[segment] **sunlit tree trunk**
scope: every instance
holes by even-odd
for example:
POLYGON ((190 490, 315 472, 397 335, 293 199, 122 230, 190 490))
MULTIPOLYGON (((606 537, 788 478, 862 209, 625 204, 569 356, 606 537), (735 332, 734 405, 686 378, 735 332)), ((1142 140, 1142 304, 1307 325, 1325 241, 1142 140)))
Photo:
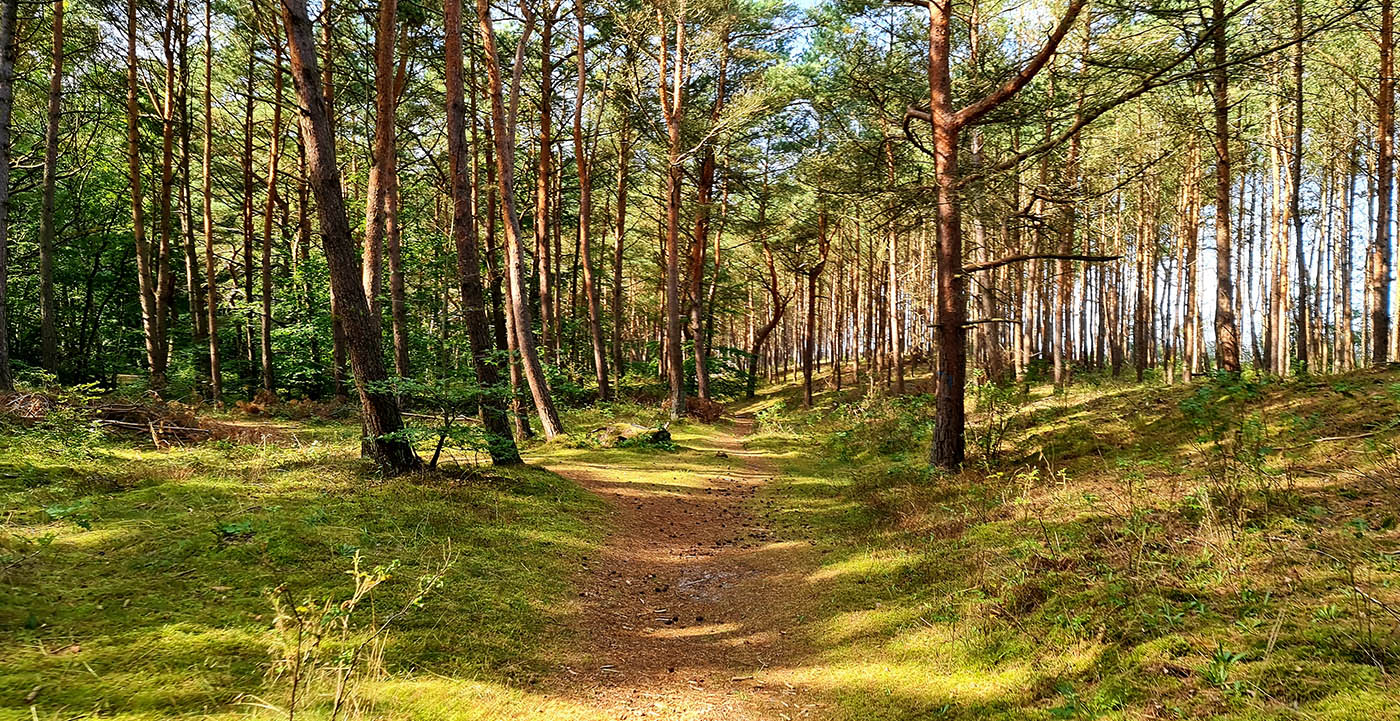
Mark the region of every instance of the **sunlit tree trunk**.
POLYGON ((684 69, 686 64, 685 25, 683 16, 675 17, 674 77, 668 79, 667 28, 659 7, 657 17, 661 48, 658 57, 658 90, 668 135, 665 213, 665 349, 669 380, 669 411, 672 418, 678 418, 686 409, 679 295, 679 262, 681 186, 683 175, 680 138, 684 96, 684 69))
MULTIPOLYGON (((477 10, 489 84, 497 182, 506 238, 507 260, 507 278, 514 334, 524 377, 530 389, 545 437, 550 440, 562 432, 562 426, 543 372, 532 328, 533 324, 524 282, 523 234, 514 201, 514 154, 515 122, 519 88, 519 75, 523 66, 521 52, 525 42, 519 44, 513 68, 510 111, 507 116, 500 64, 488 0, 477 0, 477 10)), ((533 19, 528 13, 527 34, 533 19)))
POLYGON ((541 55, 540 60, 541 74, 539 96, 539 149, 535 193, 534 226, 535 253, 540 315, 540 344, 545 362, 555 362, 556 332, 553 261, 550 233, 550 210, 553 150, 552 130, 553 62, 552 58, 553 26, 556 11, 560 0, 546 0, 544 14, 540 21, 541 55))
POLYGON ((1215 331, 1220 368, 1228 373, 1240 372, 1239 347, 1239 329, 1234 310, 1233 245, 1230 208, 1231 192, 1229 113, 1229 72, 1226 63, 1227 42, 1225 0, 1212 0, 1212 59, 1215 67, 1212 73, 1212 98, 1214 107, 1216 164, 1216 287, 1215 331))
POLYGON ((596 380, 600 398, 605 401, 611 399, 610 380, 607 364, 607 355, 596 281, 594 275, 590 233, 592 188, 591 183, 591 160, 586 153, 583 131, 583 113, 586 85, 585 5, 583 0, 574 0, 577 24, 576 47, 577 81, 573 123, 573 142, 579 182, 578 237, 578 260, 582 268, 584 301, 586 305, 596 380))
POLYGON ((374 103, 375 111, 374 136, 365 205, 366 214, 362 258, 362 282, 375 323, 379 323, 379 304, 382 291, 384 242, 389 213, 393 178, 396 173, 396 141, 395 110, 396 102, 394 83, 397 0, 380 0, 374 38, 374 103))

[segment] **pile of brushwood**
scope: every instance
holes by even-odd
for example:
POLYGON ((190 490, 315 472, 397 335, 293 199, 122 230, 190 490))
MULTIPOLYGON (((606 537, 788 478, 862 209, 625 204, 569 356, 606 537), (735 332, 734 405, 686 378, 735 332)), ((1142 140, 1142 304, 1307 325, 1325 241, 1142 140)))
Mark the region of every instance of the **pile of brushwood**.
POLYGON ((53 421, 61 416, 66 422, 89 423, 112 433, 149 441, 157 448, 193 444, 215 439, 254 442, 265 441, 277 434, 265 428, 253 428, 241 424, 218 421, 199 416, 197 407, 174 401, 167 401, 152 395, 135 399, 111 397, 65 389, 50 389, 35 391, 22 391, 0 395, 0 416, 11 422, 26 426, 53 421))

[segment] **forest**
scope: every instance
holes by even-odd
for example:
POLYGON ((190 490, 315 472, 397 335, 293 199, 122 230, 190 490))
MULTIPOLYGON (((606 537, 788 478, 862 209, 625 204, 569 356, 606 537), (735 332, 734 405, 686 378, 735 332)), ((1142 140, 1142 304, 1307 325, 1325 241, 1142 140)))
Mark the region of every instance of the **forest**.
POLYGON ((622 719, 1383 719, 1400 704, 1400 426, 1393 0, 377 0, 0 0, 0 718, 622 719))

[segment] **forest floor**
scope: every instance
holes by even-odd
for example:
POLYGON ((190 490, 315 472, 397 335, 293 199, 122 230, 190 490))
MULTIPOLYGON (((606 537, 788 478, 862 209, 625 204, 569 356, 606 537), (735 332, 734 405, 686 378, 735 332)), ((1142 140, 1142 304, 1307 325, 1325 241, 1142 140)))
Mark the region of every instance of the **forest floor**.
POLYGON ((269 431, 261 442, 218 441, 154 450, 147 437, 110 435, 64 415, 0 428, 0 719, 286 718, 325 719, 835 719, 1400 719, 1400 392, 1400 371, 1281 381, 1134 385, 1087 375, 1064 393, 1043 385, 973 389, 969 468, 958 475, 932 471, 924 461, 932 414, 926 376, 912 375, 905 397, 824 386, 813 410, 800 410, 796 388, 781 384, 731 408, 731 421, 672 424, 673 444, 600 448, 594 430, 619 422, 653 425, 663 420, 656 410, 620 404, 570 412, 568 437, 527 449, 528 468, 499 471, 458 457, 445 472, 382 479, 357 460, 357 427, 343 420, 221 417, 269 431))

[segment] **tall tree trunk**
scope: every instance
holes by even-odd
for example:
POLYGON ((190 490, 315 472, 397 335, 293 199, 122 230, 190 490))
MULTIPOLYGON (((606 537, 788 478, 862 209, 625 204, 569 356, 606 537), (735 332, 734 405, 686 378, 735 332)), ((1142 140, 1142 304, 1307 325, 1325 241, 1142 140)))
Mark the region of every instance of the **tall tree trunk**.
POLYGON ((365 434, 361 451, 390 473, 415 469, 422 464, 409 442, 395 435, 404 427, 396 399, 379 385, 387 380, 382 355, 378 325, 373 319, 355 263, 355 250, 347 217, 329 115, 321 90, 315 46, 304 0, 284 0, 282 10, 289 40, 292 72, 301 107, 299 118, 318 209, 331 281, 343 319, 349 354, 361 403, 365 434))
POLYGON ((212 178, 212 53, 211 10, 212 0, 205 0, 204 41, 205 45, 203 103, 202 188, 205 274, 207 283, 207 324, 211 398, 216 404, 221 402, 223 390, 217 318, 218 296, 213 247, 212 178))
POLYGON ((1292 217, 1299 279, 1296 321, 1298 372, 1305 374, 1310 372, 1311 328, 1309 279, 1304 245, 1303 228, 1304 224, 1300 206, 1302 187, 1304 114, 1303 63, 1303 27, 1302 0, 1294 0, 1293 89, 1294 93, 1290 206, 1292 217))
POLYGON ((1352 370, 1355 366, 1355 340, 1353 330, 1352 305, 1352 253, 1353 249, 1352 238, 1355 178, 1357 170, 1357 143, 1353 134, 1349 147, 1341 195, 1341 219, 1339 257, 1339 290, 1337 298, 1337 357, 1339 369, 1343 371, 1352 370))
POLYGON ((382 292, 384 242, 390 207, 393 179, 396 174, 395 77, 394 49, 397 33, 396 28, 397 0, 380 0, 375 35, 374 66, 375 119, 374 138, 366 199, 366 214, 362 261, 362 281, 374 322, 379 325, 379 303, 382 292))
MULTIPOLYGON (((13 390, 8 341, 8 293, 9 180, 11 157, 11 122, 12 118, 14 69, 17 55, 17 44, 15 40, 18 0, 3 0, 0 10, 0 390, 13 390)), ((134 23, 134 10, 129 6, 129 29, 134 23)), ((131 40, 133 47, 129 60, 134 64, 134 34, 131 40)))
POLYGON ((1229 139, 1229 72, 1226 62, 1227 44, 1225 0, 1212 0, 1212 58, 1215 68, 1212 73, 1212 98, 1214 107, 1216 163, 1216 257, 1217 261, 1215 327, 1219 365, 1225 372, 1236 373, 1240 371, 1239 348, 1239 329, 1234 309, 1233 262, 1233 241, 1230 224, 1231 180, 1229 139))
POLYGON ((162 131, 161 184, 159 191, 159 211, 160 233, 156 258, 156 296, 157 326, 159 330, 158 362, 163 378, 168 368, 169 350, 169 332, 174 301, 174 284, 170 266, 173 226, 172 202, 174 189, 175 75, 176 71, 172 41, 175 2, 166 3, 164 23, 162 29, 162 47, 165 61, 164 92, 161 111, 162 131))
POLYGON ((684 16, 678 15, 675 20, 674 78, 668 81, 667 62, 668 56, 666 23, 658 6, 657 17, 661 51, 658 56, 658 90, 668 133, 668 169, 666 177, 665 226, 665 353, 669 370, 669 412, 673 419, 680 417, 686 409, 679 295, 679 220, 683 172, 681 154, 681 124, 684 96, 683 80, 686 57, 684 16))
POLYGON ((805 328, 802 353, 803 371, 803 408, 811 408, 813 397, 813 362, 815 353, 817 305, 817 290, 820 277, 826 265, 830 244, 828 235, 827 214, 824 208, 819 211, 818 223, 819 261, 805 272, 807 297, 805 328))
MULTIPOLYGON (((550 440, 562 432, 562 426, 543 372, 532 328, 533 324, 524 283, 522 232, 514 199, 514 149, 516 109, 518 104, 519 76, 523 65, 520 51, 525 43, 520 43, 513 69, 510 110, 508 117, 505 104, 500 63, 488 0, 477 0, 477 11, 488 74, 497 182, 506 237, 507 259, 507 277, 514 330, 524 376, 532 395, 545 437, 550 440)), ((526 36, 534 16, 528 16, 526 36)))
POLYGON ((950 66, 952 47, 952 8, 949 2, 942 0, 929 3, 929 52, 928 75, 930 106, 927 118, 933 130, 933 151, 939 187, 936 194, 938 237, 936 278, 939 361, 934 438, 931 449, 931 463, 952 470, 962 465, 965 454, 966 297, 962 255, 962 234, 959 191, 960 178, 958 156, 960 131, 1012 97, 1036 76, 1052 56, 1084 6, 1084 0, 1071 0, 1062 18, 1041 50, 1008 82, 958 111, 953 110, 950 66))
MULTIPOLYGON (((242 300, 246 308, 251 308, 253 301, 253 276, 254 200, 253 157, 255 52, 253 42, 249 40, 243 123, 242 188, 242 214, 243 232, 242 255, 242 300)), ((252 320, 250 311, 245 311, 240 333, 243 337, 245 357, 251 364, 254 358, 252 335, 252 320)))
POLYGON ((1392 214, 1394 109, 1393 16, 1393 0, 1381 0, 1379 92, 1377 98, 1377 172, 1378 176, 1376 230, 1371 252, 1370 270, 1371 362, 1375 365, 1383 365, 1388 359, 1390 323, 1391 218, 1392 214))
MULTIPOLYGON (((198 348, 205 345, 208 329, 200 277, 201 265, 195 238, 191 167, 191 138, 192 130, 190 96, 189 49, 190 31, 189 0, 180 0, 180 21, 177 52, 179 63, 179 78, 176 104, 179 108, 180 178, 180 207, 186 282, 186 291, 191 322, 193 345, 198 348)), ((196 367, 204 365, 196 360, 196 367)))
POLYGON ((557 319, 555 313, 553 258, 550 234, 550 210, 553 142, 552 137, 552 90, 553 62, 552 57, 553 25, 559 0, 546 0, 545 14, 541 19, 541 78, 539 96, 539 149, 535 199, 534 234, 538 280, 538 292, 540 312, 540 342, 545 362, 557 362, 555 356, 557 319))
MULTIPOLYGON (((325 0, 321 17, 321 43, 323 56, 322 81, 322 96, 330 125, 332 140, 334 141, 336 125, 334 111, 335 107, 334 78, 335 58, 332 32, 335 17, 333 0, 325 0)), ((348 375, 347 341, 343 322, 339 312, 333 285, 329 295, 332 325, 332 377, 335 397, 342 401, 347 399, 346 379, 348 375)))
POLYGON ((1193 137, 1188 155, 1188 199, 1182 241, 1185 246, 1183 256, 1184 273, 1183 290, 1185 298, 1183 345, 1184 355, 1183 377, 1186 382, 1190 382, 1199 369, 1200 322, 1197 285, 1197 258, 1199 239, 1200 193, 1200 152, 1193 137))
POLYGON ((575 12, 577 21, 576 50, 577 80, 573 125, 573 142, 580 187, 578 218, 578 260, 582 267, 584 300, 587 310, 596 381, 598 385, 600 398, 605 401, 612 398, 607 365, 607 354, 596 282, 594 275, 590 238, 592 189, 591 184, 591 161, 585 150, 582 121, 586 85, 585 0, 575 0, 575 12))
POLYGON ((260 264, 261 272, 261 307, 260 346, 262 389, 270 394, 274 389, 271 335, 272 327, 272 249, 274 212, 278 202, 277 180, 281 145, 282 93, 283 88, 282 69, 282 48, 275 38, 270 37, 269 41, 274 50, 273 75, 273 116, 269 149, 260 264))
MULTIPOLYGON (((159 314, 151 265, 152 257, 145 233, 144 202, 139 144, 140 110, 137 99, 136 11, 135 0, 127 0, 127 143, 128 181, 131 185, 132 231, 134 240, 145 347, 151 387, 158 392, 166 386, 165 370, 160 361, 160 347, 162 343, 159 326, 159 314)), ((10 91, 6 84, 2 101, 8 114, 10 91)), ((15 3, 11 0, 5 11, 12 14, 15 3)), ((0 143, 8 154, 9 142, 0 143)), ((2 193, 8 196, 8 185, 2 193)), ((8 174, 8 161, 4 165, 8 174)), ((8 134, 8 122, 4 131, 8 134)))
POLYGON ((620 387, 625 371, 625 364, 623 360, 623 348, 625 324, 623 305, 624 275, 624 257, 626 233, 626 216, 631 160, 631 142, 629 116, 624 114, 618 137, 618 166, 616 197, 615 243, 613 255, 612 301, 611 305, 614 326, 612 344, 613 360, 620 387))
POLYGON ((453 206, 453 238, 457 253, 458 280, 474 370, 482 393, 480 404, 483 425, 491 436, 487 448, 495 466, 519 464, 521 459, 512 435, 504 399, 497 389, 500 384, 499 366, 495 357, 489 319, 486 312, 480 268, 477 227, 474 215, 471 168, 465 134, 466 108, 464 95, 461 0, 444 0, 446 112, 451 189, 453 206))
POLYGON ((39 236, 40 276, 41 355, 44 369, 56 373, 59 368, 53 280, 54 228, 54 201, 58 145, 58 128, 62 91, 62 79, 64 56, 64 0, 53 0, 51 67, 45 135, 45 150, 39 236))

